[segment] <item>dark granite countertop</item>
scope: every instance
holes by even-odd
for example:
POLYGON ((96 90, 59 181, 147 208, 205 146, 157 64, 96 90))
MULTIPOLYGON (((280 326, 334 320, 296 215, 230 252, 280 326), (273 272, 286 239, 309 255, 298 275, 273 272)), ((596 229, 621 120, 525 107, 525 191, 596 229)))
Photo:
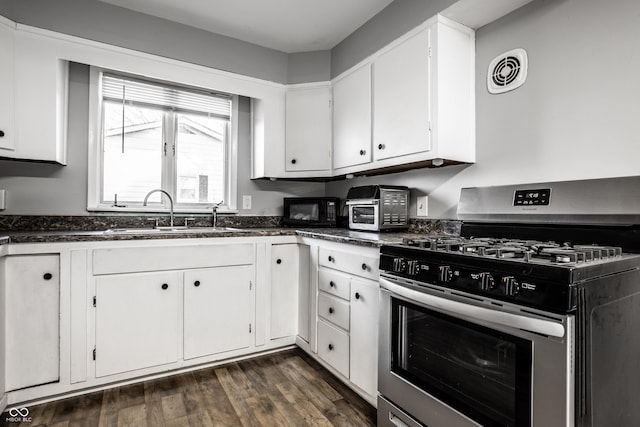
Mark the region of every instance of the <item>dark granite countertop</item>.
POLYGON ((343 243, 347 243, 365 246, 378 247, 384 244, 400 243, 403 237, 414 235, 416 233, 402 232, 385 232, 381 233, 360 231, 336 228, 296 229, 277 227, 269 227, 267 228, 225 229, 211 229, 197 228, 185 230, 165 231, 158 231, 150 229, 134 229, 106 231, 54 231, 4 232, 7 236, 0 236, 0 244, 78 242, 165 239, 201 238, 287 236, 298 235, 304 237, 314 238, 343 243))

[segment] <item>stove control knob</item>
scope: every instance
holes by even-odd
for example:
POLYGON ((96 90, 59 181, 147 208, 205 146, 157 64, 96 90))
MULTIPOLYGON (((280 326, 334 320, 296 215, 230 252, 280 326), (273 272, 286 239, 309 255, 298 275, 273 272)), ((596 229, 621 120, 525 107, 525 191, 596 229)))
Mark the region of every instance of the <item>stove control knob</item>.
POLYGON ((412 260, 407 262, 407 273, 410 275, 414 276, 418 275, 420 269, 420 265, 418 261, 414 260, 412 260))
POLYGON ((406 271, 406 267, 407 267, 405 259, 404 259, 400 257, 397 257, 393 259, 393 271, 398 273, 402 273, 406 271))
POLYGON ((485 272, 479 274, 479 278, 480 288, 482 290, 489 290, 495 288, 495 282, 493 277, 491 273, 485 272))
POLYGON ((444 282, 446 283, 451 281, 453 276, 453 271, 452 271, 450 266, 439 266, 439 281, 444 282))
POLYGON ((508 296, 514 296, 518 294, 520 289, 520 285, 514 277, 510 276, 506 276, 502 278, 502 281, 505 287, 505 294, 508 296))

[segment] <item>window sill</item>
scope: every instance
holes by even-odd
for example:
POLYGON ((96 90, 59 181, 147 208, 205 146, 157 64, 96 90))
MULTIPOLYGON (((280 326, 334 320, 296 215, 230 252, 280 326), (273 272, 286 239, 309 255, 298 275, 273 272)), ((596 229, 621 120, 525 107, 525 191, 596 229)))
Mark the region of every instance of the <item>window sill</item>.
MULTIPOLYGON (((123 207, 101 206, 96 207, 88 207, 86 211, 97 214, 108 213, 137 214, 135 215, 146 214, 152 215, 155 214, 169 214, 170 210, 166 208, 161 208, 147 207, 143 208, 137 207, 123 207)), ((195 214, 200 215, 204 214, 208 215, 212 215, 212 207, 207 208, 178 208, 174 209, 174 215, 186 215, 195 214)), ((216 213, 223 215, 234 215, 238 214, 238 210, 234 209, 226 209, 220 208, 216 213)))

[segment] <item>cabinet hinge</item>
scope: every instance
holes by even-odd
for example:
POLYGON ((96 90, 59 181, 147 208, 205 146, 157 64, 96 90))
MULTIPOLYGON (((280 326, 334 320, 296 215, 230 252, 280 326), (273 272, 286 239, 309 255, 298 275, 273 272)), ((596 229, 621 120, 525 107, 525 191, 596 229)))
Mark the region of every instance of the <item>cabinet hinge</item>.
POLYGON ((253 332, 252 331, 252 326, 253 325, 249 324, 249 333, 253 332))
POLYGON ((93 307, 96 307, 97 299, 95 295, 93 298, 93 307))
POLYGON ((428 57, 431 58, 432 56, 432 47, 429 47, 428 50, 428 57))
POLYGON ((96 358, 96 349, 94 346, 93 353, 93 359, 95 362, 96 358))
POLYGON ((249 284, 249 289, 251 292, 252 288, 252 281, 250 281, 249 284))

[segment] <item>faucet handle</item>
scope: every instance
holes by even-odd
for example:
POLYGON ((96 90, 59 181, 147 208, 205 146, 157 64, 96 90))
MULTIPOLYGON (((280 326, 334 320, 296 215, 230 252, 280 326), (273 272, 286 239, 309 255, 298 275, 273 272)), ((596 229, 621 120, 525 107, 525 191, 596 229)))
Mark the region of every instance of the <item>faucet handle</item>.
POLYGON ((154 223, 154 227, 152 228, 158 228, 159 226, 159 218, 157 217, 146 218, 147 221, 153 221, 154 223))

